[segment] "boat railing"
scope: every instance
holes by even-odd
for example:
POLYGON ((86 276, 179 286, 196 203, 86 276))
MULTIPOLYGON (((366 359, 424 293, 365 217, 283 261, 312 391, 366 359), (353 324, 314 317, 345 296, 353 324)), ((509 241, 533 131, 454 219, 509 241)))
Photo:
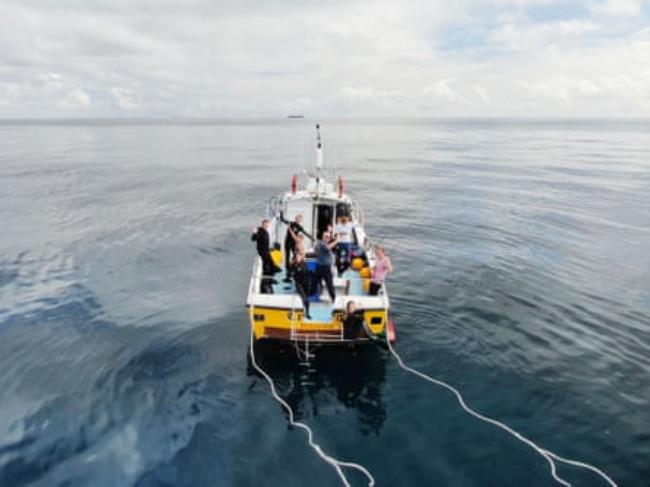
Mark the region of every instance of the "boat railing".
POLYGON ((388 310, 389 303, 388 302, 388 292, 387 290, 385 280, 382 284, 380 291, 381 296, 383 305, 382 308, 388 310))
POLYGON ((277 195, 270 198, 267 207, 267 213, 270 218, 272 218, 279 215, 279 212, 281 208, 281 198, 277 195))
POLYGON ((290 315, 290 325, 291 323, 290 336, 291 340, 295 340, 298 339, 298 330, 297 328, 298 322, 295 303, 296 303, 297 293, 294 292, 293 295, 291 308, 290 315))
POLYGON ((363 226, 364 225, 365 217, 363 210, 360 205, 355 201, 357 200, 353 200, 351 204, 352 210, 356 218, 356 223, 357 223, 363 226))
MULTIPOLYGON (((310 323, 299 319, 298 308, 304 311, 302 302, 299 298, 299 294, 294 290, 291 294, 290 314, 289 318, 290 322, 290 340, 296 342, 302 342, 308 345, 309 341, 338 343, 347 341, 344 334, 345 332, 343 325, 337 329, 338 333, 334 334, 317 329, 313 330, 298 326, 310 323)), ((251 316, 253 316, 255 311, 255 300, 253 299, 263 279, 272 279, 275 277, 271 275, 258 274, 258 270, 261 260, 256 256, 253 266, 254 277, 251 281, 249 288, 249 304, 251 308, 251 316)), ((376 297, 381 299, 382 307, 388 311, 388 295, 385 282, 376 297)), ((344 280, 362 280, 369 279, 360 276, 346 276, 344 280)), ((348 295, 351 298, 355 297, 348 295)))
POLYGON ((252 278, 249 285, 248 295, 248 299, 249 305, 253 306, 253 297, 256 293, 256 290, 259 289, 259 280, 257 274, 257 269, 260 257, 256 255, 253 260, 252 271, 252 278))
MULTIPOLYGON (((274 295, 260 292, 262 282, 266 279, 270 281, 276 279, 277 275, 267 275, 261 274, 258 276, 254 268, 254 276, 249 287, 249 296, 255 294, 274 295)), ((363 297, 376 297, 381 298, 383 304, 387 306, 387 294, 386 285, 384 282, 377 295, 371 295, 367 294, 357 295, 356 294, 350 295, 348 292, 348 288, 346 285, 346 292, 345 296, 352 297, 358 296, 363 297)), ((364 282, 370 279, 370 278, 358 276, 347 276, 343 277, 334 278, 335 286, 337 281, 361 281, 363 286, 364 282)), ((294 288, 291 294, 293 296, 291 309, 295 308, 294 300, 299 295, 294 288)), ((282 296, 287 294, 278 294, 282 296)))

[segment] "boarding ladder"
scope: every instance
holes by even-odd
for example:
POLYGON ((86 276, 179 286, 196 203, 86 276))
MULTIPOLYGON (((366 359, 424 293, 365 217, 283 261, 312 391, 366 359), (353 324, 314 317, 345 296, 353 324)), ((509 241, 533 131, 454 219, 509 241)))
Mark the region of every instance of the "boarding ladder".
POLYGON ((294 290, 292 302, 290 322, 291 323, 290 334, 290 339, 296 343, 300 342, 304 342, 307 348, 309 344, 309 341, 330 342, 344 341, 344 329, 342 325, 338 331, 338 334, 334 334, 330 333, 324 334, 317 330, 316 331, 298 330, 298 315, 295 310, 296 308, 296 299, 298 295, 297 291, 294 290))

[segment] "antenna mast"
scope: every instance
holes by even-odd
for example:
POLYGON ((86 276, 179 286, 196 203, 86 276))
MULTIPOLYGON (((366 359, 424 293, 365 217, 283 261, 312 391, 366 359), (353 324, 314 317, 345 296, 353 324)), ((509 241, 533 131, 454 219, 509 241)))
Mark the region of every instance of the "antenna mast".
POLYGON ((317 145, 316 149, 317 155, 317 168, 319 171, 322 169, 323 161, 323 151, 320 133, 320 125, 316 123, 317 145))

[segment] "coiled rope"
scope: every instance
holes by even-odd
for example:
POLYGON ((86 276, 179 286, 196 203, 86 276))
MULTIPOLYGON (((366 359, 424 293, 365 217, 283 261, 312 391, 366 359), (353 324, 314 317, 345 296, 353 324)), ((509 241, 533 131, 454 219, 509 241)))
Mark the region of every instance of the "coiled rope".
POLYGON ((334 468, 345 487, 350 487, 350 484, 342 468, 349 468, 359 471, 364 474, 368 481, 368 486, 373 487, 375 484, 375 480, 371 473, 364 467, 357 463, 341 461, 325 453, 319 445, 314 440, 313 432, 309 426, 304 423, 295 420, 294 413, 290 405, 283 399, 278 394, 273 380, 257 363, 254 352, 254 347, 253 312, 253 305, 250 306, 251 323, 250 346, 250 356, 253 367, 265 378, 269 385, 271 393, 275 400, 280 403, 287 412, 290 425, 302 429, 307 433, 309 445, 319 456, 323 460, 334 468))
POLYGON ((489 423, 502 429, 532 448, 549 462, 552 477, 560 484, 566 487, 571 487, 571 483, 561 478, 557 473, 557 468, 554 460, 570 465, 586 469, 598 475, 612 487, 617 487, 617 484, 604 472, 598 468, 592 465, 578 461, 565 458, 554 453, 539 446, 534 442, 500 421, 490 418, 476 411, 467 405, 462 395, 457 389, 443 381, 431 377, 405 364, 402 359, 397 353, 390 342, 387 337, 386 341, 389 350, 396 359, 401 368, 427 381, 449 390, 455 395, 458 402, 463 409, 469 414, 482 421, 489 423))

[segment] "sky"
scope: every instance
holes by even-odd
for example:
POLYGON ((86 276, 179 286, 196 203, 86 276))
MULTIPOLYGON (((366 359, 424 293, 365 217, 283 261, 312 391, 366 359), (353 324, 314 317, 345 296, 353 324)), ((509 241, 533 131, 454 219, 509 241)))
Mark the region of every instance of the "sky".
POLYGON ((153 117, 284 117, 295 112, 309 116, 415 116, 432 117, 481 116, 571 117, 650 116, 650 0, 446 0, 369 0, 266 0, 0 0, 0 118, 153 117))

